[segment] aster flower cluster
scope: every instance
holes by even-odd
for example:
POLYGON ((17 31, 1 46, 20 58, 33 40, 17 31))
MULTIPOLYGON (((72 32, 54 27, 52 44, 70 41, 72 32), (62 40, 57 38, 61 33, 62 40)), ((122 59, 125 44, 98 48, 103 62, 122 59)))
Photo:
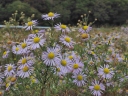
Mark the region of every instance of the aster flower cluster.
MULTIPOLYGON (((30 32, 30 34, 20 42, 16 42, 11 43, 9 47, 4 47, 4 49, 1 58, 6 62, 2 61, 2 66, 0 66, 0 88, 5 90, 3 91, 9 91, 13 90, 20 90, 15 86, 22 86, 20 85, 26 86, 25 80, 28 80, 27 85, 29 81, 32 87, 35 83, 41 89, 41 93, 50 86, 51 86, 53 82, 55 83, 52 87, 57 86, 61 87, 67 84, 68 86, 73 88, 77 87, 82 90, 76 90, 84 96, 88 94, 87 96, 92 96, 90 95, 99 96, 106 95, 106 92, 109 91, 109 87, 114 93, 115 88, 119 89, 128 79, 127 72, 127 58, 123 55, 123 51, 117 48, 117 40, 121 38, 119 34, 108 34, 104 36, 99 33, 95 34, 90 32, 92 29, 91 24, 87 24, 87 19, 86 14, 82 15, 82 21, 78 19, 78 28, 76 31, 74 38, 73 36, 71 27, 68 26, 62 23, 54 24, 54 19, 60 17, 60 14, 49 12, 48 14, 42 15, 42 20, 50 20, 52 23, 51 30, 48 31, 43 29, 41 31, 33 28, 39 23, 37 20, 33 20, 26 23, 24 28, 26 32, 30 32), (59 80, 62 80, 62 84, 60 84, 59 80), (85 88, 89 91, 84 92, 85 88)), ((4 92, 0 90, 0 96, 4 92)))

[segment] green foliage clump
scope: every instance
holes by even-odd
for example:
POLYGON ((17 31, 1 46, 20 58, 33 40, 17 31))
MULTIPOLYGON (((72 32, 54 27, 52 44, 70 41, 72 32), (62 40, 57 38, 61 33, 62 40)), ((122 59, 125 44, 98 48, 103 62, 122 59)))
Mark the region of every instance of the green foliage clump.
POLYGON ((22 1, 14 1, 14 2, 9 4, 5 7, 0 6, 1 11, 0 12, 0 21, 3 20, 1 21, 6 20, 8 20, 6 19, 12 15, 12 13, 13 13, 17 10, 21 12, 24 12, 26 16, 30 17, 32 13, 33 14, 36 14, 36 18, 40 18, 41 13, 37 10, 29 5, 29 4, 21 2, 22 1))

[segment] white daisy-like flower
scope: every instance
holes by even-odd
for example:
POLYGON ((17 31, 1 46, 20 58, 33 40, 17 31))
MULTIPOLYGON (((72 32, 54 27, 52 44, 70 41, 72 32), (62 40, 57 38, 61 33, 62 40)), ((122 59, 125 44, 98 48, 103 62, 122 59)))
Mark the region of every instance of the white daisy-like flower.
POLYGON ((111 57, 107 56, 105 59, 105 62, 107 62, 111 63, 113 61, 111 57))
POLYGON ((6 70, 4 71, 4 75, 7 76, 13 76, 11 75, 15 74, 15 73, 16 68, 15 70, 16 66, 13 64, 6 64, 5 66, 6 70))
POLYGON ((44 65, 45 64, 48 66, 55 66, 57 63, 57 61, 60 61, 60 54, 61 53, 57 52, 56 48, 47 48, 47 52, 43 52, 42 55, 42 60, 44 61, 44 65))
POLYGON ((11 80, 10 78, 11 84, 15 84, 17 80, 17 79, 16 75, 11 76, 11 80))
POLYGON ((70 32, 70 29, 65 25, 60 23, 60 24, 55 25, 54 29, 55 28, 57 30, 59 30, 63 32, 70 32))
POLYGON ((80 36, 82 41, 85 41, 89 39, 90 38, 89 34, 85 33, 82 33, 81 36, 80 36))
POLYGON ((103 77, 104 78, 109 79, 113 77, 114 73, 110 67, 109 69, 109 65, 104 65, 104 67, 100 66, 102 67, 98 68, 98 75, 103 77))
POLYGON ((33 59, 32 61, 30 57, 25 56, 23 57, 18 61, 19 67, 20 68, 21 68, 27 65, 28 66, 32 66, 34 63, 33 59))
POLYGON ((49 19, 54 20, 54 18, 57 18, 61 15, 56 13, 50 12, 48 14, 42 15, 42 18, 45 20, 51 20, 49 19))
POLYGON ((43 29, 41 30, 40 30, 36 33, 40 35, 42 34, 45 34, 46 31, 43 29))
POLYGON ((31 38, 28 38, 27 43, 29 43, 27 44, 31 46, 29 47, 33 50, 38 49, 36 48, 40 48, 40 46, 43 46, 45 42, 45 40, 47 39, 43 38, 43 34, 39 36, 39 35, 34 34, 34 36, 33 34, 31 38))
POLYGON ((37 34, 41 35, 45 33, 47 31, 43 30, 45 29, 39 30, 35 29, 37 30, 33 30, 33 34, 37 34))
POLYGON ((38 83, 40 81, 38 79, 33 76, 31 76, 30 78, 32 85, 34 83, 38 83))
POLYGON ((87 63, 92 66, 93 64, 94 66, 94 61, 92 59, 87 63))
POLYGON ((55 45, 53 45, 55 49, 57 52, 61 52, 62 47, 59 45, 55 43, 53 44, 55 45))
POLYGON ((20 52, 21 46, 19 45, 13 45, 12 50, 13 53, 19 55, 17 54, 21 54, 21 50, 20 52))
POLYGON ((6 91, 10 89, 11 83, 12 82, 7 82, 9 83, 6 83, 5 87, 6 85, 6 91))
POLYGON ((101 83, 100 82, 95 80, 96 81, 92 82, 92 86, 89 86, 89 90, 90 89, 92 94, 96 96, 101 96, 103 94, 100 94, 104 92, 101 92, 105 90, 105 86, 101 83))
POLYGON ((15 83, 17 79, 16 74, 11 76, 6 77, 6 83, 8 83, 15 84, 15 83))
POLYGON ((65 76, 67 74, 63 72, 63 69, 61 69, 58 67, 56 67, 55 70, 55 74, 58 76, 65 76))
POLYGON ((34 67, 30 66, 26 66, 28 65, 24 66, 18 69, 17 73, 17 77, 18 76, 22 78, 30 77, 30 76, 33 72, 34 71, 34 67))
POLYGON ((87 33, 93 28, 89 26, 84 26, 78 30, 79 32, 84 33, 86 32, 87 33))
POLYGON ((27 47, 29 47, 27 42, 28 41, 24 40, 25 41, 20 44, 21 45, 21 49, 20 50, 22 54, 23 54, 27 53, 29 48, 27 47))
POLYGON ((35 37, 35 34, 30 34, 29 33, 28 38, 26 41, 29 39, 32 39, 34 35, 35 37))
POLYGON ((57 60, 57 65, 60 69, 60 71, 61 69, 63 73, 67 73, 71 71, 72 68, 71 61, 69 60, 70 59, 64 56, 60 56, 60 60, 58 62, 57 60))
POLYGON ((71 60, 72 60, 76 58, 80 58, 79 59, 81 58, 73 51, 69 52, 71 53, 66 53, 66 56, 71 60))
POLYGON ((65 35, 61 35, 60 38, 60 42, 64 44, 66 46, 70 48, 75 48, 72 46, 76 43, 73 42, 71 37, 65 35))
POLYGON ((74 78, 73 83, 75 83, 78 87, 82 86, 86 84, 85 79, 86 79, 86 75, 85 74, 81 72, 82 73, 75 74, 71 77, 74 78))
POLYGON ((95 58, 96 56, 96 55, 94 51, 88 51, 88 54, 93 55, 95 58))
POLYGON ((27 23, 25 23, 26 26, 22 28, 25 28, 27 30, 33 30, 33 27, 37 25, 37 20, 33 20, 31 21, 30 21, 27 23))
POLYGON ((3 54, 2 58, 8 58, 9 52, 11 51, 4 51, 3 54))
POLYGON ((122 94, 123 90, 124 89, 118 88, 117 93, 122 94))
POLYGON ((108 86, 114 87, 115 85, 113 81, 108 81, 106 82, 106 86, 110 87, 108 86))
POLYGON ((72 60, 72 71, 75 75, 76 74, 80 72, 82 72, 84 66, 83 62, 80 61, 80 59, 76 58, 72 60))
POLYGON ((112 53, 112 57, 114 61, 121 62, 123 61, 123 58, 119 55, 121 54, 115 54, 117 53, 113 54, 112 53))

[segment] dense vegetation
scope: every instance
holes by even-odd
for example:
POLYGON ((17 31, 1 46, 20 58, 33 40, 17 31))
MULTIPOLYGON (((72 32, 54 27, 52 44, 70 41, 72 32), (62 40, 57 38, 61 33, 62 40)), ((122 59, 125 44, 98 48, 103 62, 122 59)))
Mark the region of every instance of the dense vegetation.
MULTIPOLYGON (((94 16, 95 17, 99 20, 94 24, 99 25, 107 24, 118 25, 124 24, 127 22, 128 12, 128 0, 1 0, 0 3, 0 23, 3 23, 3 20, 8 19, 11 15, 13 13, 17 10, 20 12, 22 11, 28 16, 33 13, 37 14, 35 18, 40 18, 42 13, 43 14, 46 13, 50 11, 56 12, 61 14, 61 17, 59 21, 61 21, 66 24, 70 24, 69 23, 73 25, 77 23, 77 21, 80 17, 80 15, 89 12, 87 11, 91 11, 92 13, 90 17, 94 20, 94 16)), ((46 25, 45 22, 40 25, 46 25)))

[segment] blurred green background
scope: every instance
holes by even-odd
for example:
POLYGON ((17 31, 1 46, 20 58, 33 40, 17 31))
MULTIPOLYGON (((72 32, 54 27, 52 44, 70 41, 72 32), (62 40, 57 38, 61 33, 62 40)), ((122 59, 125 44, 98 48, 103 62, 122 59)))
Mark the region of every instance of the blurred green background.
POLYGON ((35 19, 39 20, 40 21, 39 25, 48 25, 41 19, 41 15, 50 12, 56 12, 60 14, 61 14, 61 18, 58 18, 56 22, 60 21, 65 24, 68 24, 75 25, 82 14, 88 13, 88 11, 91 11, 90 18, 89 20, 92 21, 96 18, 99 20, 95 23, 96 26, 107 25, 119 25, 126 24, 128 20, 128 0, 0 0, 0 24, 4 24, 3 22, 4 20, 8 20, 11 15, 17 10, 20 12, 24 12, 26 16, 31 16, 31 14, 35 13, 35 19))

